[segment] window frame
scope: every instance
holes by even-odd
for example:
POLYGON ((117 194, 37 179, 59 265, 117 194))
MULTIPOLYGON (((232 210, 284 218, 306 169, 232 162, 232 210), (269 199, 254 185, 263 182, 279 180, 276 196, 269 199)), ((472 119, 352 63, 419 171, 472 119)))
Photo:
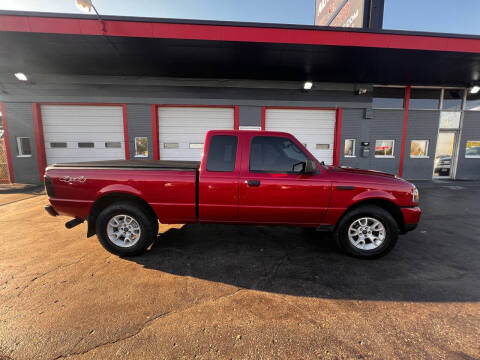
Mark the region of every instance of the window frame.
POLYGON ((92 149, 96 148, 95 146, 95 142, 93 141, 78 141, 77 144, 77 149, 92 149), (93 144, 93 146, 80 146, 80 144, 93 144))
POLYGON ((372 92, 372 110, 404 110, 405 108, 406 87, 404 86, 374 86, 372 92), (373 100, 377 98, 381 99, 381 97, 375 97, 375 93, 374 93, 376 88, 393 89, 399 89, 403 90, 403 97, 399 98, 386 97, 382 99, 402 99, 402 103, 401 107, 378 107, 374 104, 375 100, 373 100))
POLYGON ((428 139, 414 139, 410 140, 410 150, 409 157, 414 159, 418 159, 425 158, 423 159, 430 158, 429 154, 430 140, 428 139), (413 141, 421 142, 419 141, 426 142, 426 146, 425 151, 426 155, 412 155, 411 152, 411 146, 413 141))
POLYGON ((462 123, 463 111, 461 110, 440 110, 438 128, 440 130, 446 130, 453 131, 460 130, 462 127, 462 123), (447 115, 448 114, 454 114, 458 115, 458 126, 456 127, 446 127, 442 126, 442 121, 443 115, 447 115))
POLYGON ((394 159, 395 157, 395 139, 377 139, 379 140, 375 140, 374 157, 377 158, 383 158, 394 159), (380 141, 391 141, 392 143, 392 155, 377 155, 376 152, 377 142, 380 141))
MULTIPOLYGON (((312 160, 308 153, 305 152, 300 145, 296 142, 292 138, 284 136, 271 136, 259 135, 255 135, 250 138, 249 146, 248 167, 250 173, 271 174, 280 174, 297 175, 301 175, 302 173, 290 171, 284 172, 286 171, 279 171, 257 170, 251 170, 252 143, 255 138, 276 138, 285 139, 290 141, 298 147, 300 151, 304 154, 306 158, 312 160)), ((318 166, 317 168, 317 174, 319 171, 318 166)))
POLYGON ((441 110, 443 102, 443 95, 444 93, 443 88, 439 87, 438 88, 434 87, 433 88, 429 87, 411 87, 411 91, 409 101, 409 110, 425 110, 430 111, 437 110, 441 110), (432 108, 422 107, 414 107, 413 104, 416 100, 423 100, 426 98, 414 98, 413 96, 415 91, 438 91, 438 102, 437 107, 432 108))
MULTIPOLYGON (((179 147, 180 147, 178 142, 171 142, 167 143, 163 143, 163 148, 166 149, 179 149, 179 147)), ((135 140, 137 138, 136 136, 135 140)))
POLYGON ((68 142, 66 141, 50 141, 49 144, 49 148, 52 149, 63 149, 68 148, 68 142), (52 144, 65 144, 65 146, 52 146, 52 144))
POLYGON ((134 138, 135 152, 135 153, 134 157, 139 158, 148 158, 149 156, 148 139, 148 137, 146 136, 139 136, 134 138), (144 137, 147 141, 147 148, 146 155, 142 154, 138 155, 137 139, 143 139, 144 137))
POLYGON ((467 152, 467 144, 470 142, 480 142, 480 139, 479 141, 475 140, 466 140, 465 147, 465 158, 470 159, 480 159, 480 155, 467 155, 466 150, 467 152))
POLYGON ((104 144, 105 149, 121 149, 122 147, 122 142, 120 141, 105 141, 104 144), (120 146, 109 146, 106 144, 117 144, 120 146))
POLYGON ((471 94, 471 93, 467 91, 464 103, 463 110, 466 111, 480 111, 480 93, 475 94, 471 94), (470 104, 472 103, 479 104, 475 107, 470 107, 469 104, 470 104))
POLYGON ((442 88, 442 95, 440 111, 455 112, 461 112, 464 110, 466 101, 465 102, 468 91, 465 90, 465 88, 451 88, 445 87, 447 88, 442 88), (462 97, 457 100, 460 100, 460 104, 459 108, 445 108, 445 100, 452 100, 449 98, 445 99, 445 93, 448 91, 463 91, 463 93, 462 97))
POLYGON ((31 139, 30 137, 22 136, 20 137, 16 137, 17 149, 17 157, 21 158, 25 158, 32 157, 32 150, 31 143, 31 139), (23 147, 21 141, 21 139, 28 139, 30 145, 30 149, 31 153, 29 154, 24 154, 23 151, 23 147))
POLYGON ((344 152, 343 156, 347 158, 355 158, 356 156, 356 139, 345 139, 344 142, 344 152), (347 141, 353 141, 353 145, 352 147, 353 151, 352 155, 345 155, 345 146, 347 141))

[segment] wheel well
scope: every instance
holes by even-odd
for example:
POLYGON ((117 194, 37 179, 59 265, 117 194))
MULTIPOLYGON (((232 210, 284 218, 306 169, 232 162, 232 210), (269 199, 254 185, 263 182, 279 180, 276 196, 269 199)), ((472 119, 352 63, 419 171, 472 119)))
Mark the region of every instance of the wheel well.
POLYGON ((90 212, 87 218, 88 224, 87 238, 96 234, 96 219, 99 213, 108 206, 114 203, 122 201, 128 201, 137 204, 145 209, 149 213, 152 218, 157 219, 157 216, 154 211, 151 207, 146 201, 139 197, 131 194, 125 193, 110 193, 99 198, 95 201, 90 210, 90 212))
POLYGON ((405 229, 405 226, 402 212, 398 206, 392 202, 388 200, 382 199, 368 199, 356 203, 352 205, 347 209, 342 217, 346 215, 350 211, 359 207, 366 205, 374 205, 379 207, 385 210, 390 213, 397 223, 398 226, 401 233, 403 233, 405 229))

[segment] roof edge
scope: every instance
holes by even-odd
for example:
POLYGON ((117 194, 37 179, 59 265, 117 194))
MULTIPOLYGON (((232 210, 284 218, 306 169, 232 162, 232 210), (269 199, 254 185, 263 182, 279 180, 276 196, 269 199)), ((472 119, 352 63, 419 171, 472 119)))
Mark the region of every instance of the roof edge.
MULTIPOLYGON (((207 20, 168 18, 132 17, 128 16, 106 15, 101 14, 102 19, 109 21, 123 21, 145 23, 161 23, 202 25, 259 28, 287 29, 298 30, 310 30, 340 32, 367 33, 391 35, 403 35, 433 37, 446 38, 471 39, 480 40, 480 35, 466 34, 414 31, 398 30, 389 29, 375 30, 360 28, 351 28, 322 26, 295 24, 270 23, 248 22, 207 20)), ((0 15, 11 16, 72 19, 99 20, 96 15, 61 13, 0 10, 0 15)))

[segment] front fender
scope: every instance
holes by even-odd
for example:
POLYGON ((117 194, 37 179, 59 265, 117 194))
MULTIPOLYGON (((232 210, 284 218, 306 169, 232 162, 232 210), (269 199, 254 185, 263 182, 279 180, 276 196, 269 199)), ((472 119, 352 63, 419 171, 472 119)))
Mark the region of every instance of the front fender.
POLYGON ((366 190, 364 191, 359 193, 354 196, 351 200, 350 205, 363 201, 368 200, 372 200, 376 199, 387 200, 394 203, 398 200, 396 196, 390 192, 385 191, 381 190, 366 190))

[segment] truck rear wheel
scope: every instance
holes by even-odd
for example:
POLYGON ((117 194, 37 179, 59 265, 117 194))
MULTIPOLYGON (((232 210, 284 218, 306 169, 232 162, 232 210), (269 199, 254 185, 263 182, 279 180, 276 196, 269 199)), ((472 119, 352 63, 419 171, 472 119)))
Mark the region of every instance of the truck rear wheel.
POLYGON ((141 205, 126 201, 111 204, 101 211, 96 220, 96 231, 98 239, 104 248, 110 252, 122 256, 132 256, 140 254, 146 250, 151 245, 158 233, 158 223, 156 218, 149 214, 148 210, 143 208, 141 205))
POLYGON ((399 233, 398 224, 390 213, 382 208, 372 205, 365 205, 349 211, 340 221, 334 233, 334 238, 341 249, 347 253, 354 256, 364 258, 373 258, 382 256, 388 253, 395 246, 399 233))

